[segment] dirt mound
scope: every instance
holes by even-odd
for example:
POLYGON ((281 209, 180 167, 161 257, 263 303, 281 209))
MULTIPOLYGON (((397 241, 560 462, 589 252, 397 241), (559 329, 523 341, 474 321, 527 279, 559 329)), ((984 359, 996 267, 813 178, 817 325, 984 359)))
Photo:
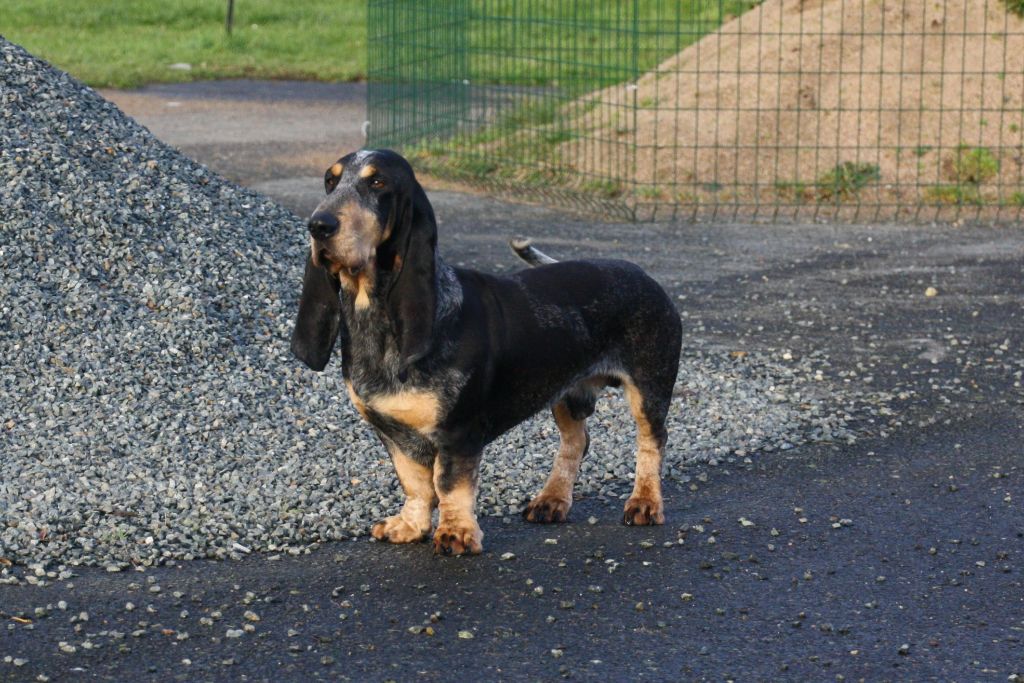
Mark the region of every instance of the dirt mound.
POLYGON ((638 198, 675 201, 748 201, 783 197, 831 199, 858 194, 862 200, 873 194, 880 201, 1021 201, 1024 114, 1024 22, 998 2, 909 0, 869 3, 838 0, 769 0, 657 66, 634 83, 606 89, 584 98, 577 121, 588 140, 563 144, 563 158, 575 158, 583 174, 606 175, 610 157, 621 156, 623 142, 637 142, 634 180, 638 198), (635 119, 607 115, 609 109, 625 112, 635 105, 635 119))

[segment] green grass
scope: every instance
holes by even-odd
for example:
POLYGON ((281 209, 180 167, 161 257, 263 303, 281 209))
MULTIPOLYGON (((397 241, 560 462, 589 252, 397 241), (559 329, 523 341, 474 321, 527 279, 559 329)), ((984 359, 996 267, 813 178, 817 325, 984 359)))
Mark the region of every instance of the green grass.
POLYGON ((820 177, 817 182, 818 196, 824 200, 832 199, 841 200, 855 198, 864 187, 871 183, 880 180, 880 170, 877 164, 847 162, 839 164, 820 177))
POLYGON ((585 181, 580 185, 580 189, 584 191, 605 199, 613 199, 621 196, 624 192, 623 186, 617 180, 595 179, 585 181))
MULTIPOLYGON (((374 24, 442 26, 429 46, 415 36, 388 48, 387 60, 374 60, 374 77, 395 78, 409 71, 429 81, 446 82, 452 78, 452 63, 459 65, 459 74, 473 84, 494 84, 530 88, 518 103, 499 113, 485 127, 455 133, 445 139, 409 145, 384 139, 381 144, 399 144, 430 174, 459 180, 508 181, 514 186, 534 188, 567 187, 610 200, 626 196, 628 190, 620 181, 598 178, 584 179, 565 156, 580 153, 565 144, 586 135, 585 126, 611 126, 626 147, 633 123, 619 121, 620 112, 613 112, 598 123, 583 121, 589 112, 601 105, 598 99, 584 96, 608 86, 632 81, 719 27, 721 23, 755 6, 759 0, 638 0, 634 16, 632 3, 610 0, 574 3, 557 0, 475 0, 464 7, 427 3, 394 6, 384 0, 371 0, 370 11, 374 24), (396 73, 386 71, 396 64, 396 73), (428 57, 436 49, 436 60, 428 57)), ((662 198, 661 189, 641 186, 631 195, 648 201, 662 198)), ((656 109, 659 104, 653 97, 642 100, 638 106, 656 109)))
POLYGON ((776 181, 774 185, 776 193, 780 198, 792 201, 801 202, 812 201, 814 194, 807 183, 802 181, 776 181))
POLYGON ((983 201, 976 185, 938 185, 925 188, 924 197, 927 202, 933 204, 945 204, 962 206, 968 204, 978 206, 982 205, 983 201))
POLYGON ((779 181, 775 183, 776 194, 781 198, 799 202, 824 201, 843 201, 856 199, 862 189, 880 180, 881 176, 879 166, 875 164, 848 162, 838 164, 823 174, 813 183, 798 181, 779 181))
POLYGON ((231 37, 225 33, 226 0, 3 0, 0 21, 0 34, 94 87, 133 87, 148 83, 238 77, 342 81, 364 78, 366 70, 366 0, 305 0, 296 3, 277 0, 236 0, 234 28, 231 37), (192 71, 169 70, 170 63, 191 63, 192 71))
POLYGON ((557 85, 565 91, 579 93, 628 80, 651 69, 668 56, 677 53, 707 33, 716 30, 721 23, 759 4, 760 0, 638 0, 634 17, 632 4, 615 0, 591 0, 585 4, 560 0, 487 0, 469 3, 468 48, 473 56, 472 81, 521 85, 557 85), (629 25, 635 20, 640 32, 640 40, 633 50, 630 32, 615 28, 629 25), (485 22, 476 20, 476 12, 498 19, 485 22), (663 31, 664 26, 679 27, 671 32, 663 31), (509 59, 509 54, 530 56, 509 59))
POLYGON ((925 200, 933 204, 966 205, 980 206, 985 204, 985 199, 982 195, 982 184, 992 180, 998 175, 1001 165, 999 160, 987 147, 971 147, 965 144, 960 144, 951 155, 944 160, 943 169, 945 176, 954 182, 950 184, 941 184, 926 188, 924 194, 925 200))
POLYGON ((1019 16, 1024 17, 1024 0, 1003 0, 1004 3, 1009 11, 1013 12, 1019 16))
POLYGON ((656 186, 651 185, 649 186, 641 186, 636 188, 635 193, 638 198, 648 201, 664 200, 664 189, 656 186))
POLYGON ((972 148, 966 145, 962 144, 957 147, 954 157, 950 160, 951 178, 959 183, 964 183, 976 186, 989 181, 997 175, 1000 169, 1000 162, 988 148, 982 147, 972 148))

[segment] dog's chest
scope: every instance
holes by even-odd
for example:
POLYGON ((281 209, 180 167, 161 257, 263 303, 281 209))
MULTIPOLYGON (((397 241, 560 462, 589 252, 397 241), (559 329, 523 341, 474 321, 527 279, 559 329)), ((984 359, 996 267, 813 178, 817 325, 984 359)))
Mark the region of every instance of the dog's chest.
POLYGON ((395 437, 395 423, 406 429, 417 433, 429 441, 446 416, 465 381, 461 373, 450 367, 450 357, 455 351, 441 347, 436 351, 428 367, 410 368, 406 382, 399 381, 399 354, 397 342, 389 332, 387 322, 370 312, 364 316, 354 315, 347 321, 352 341, 343 359, 346 369, 348 391, 350 398, 363 417, 385 434, 395 437))
POLYGON ((436 429, 443 416, 443 397, 439 391, 425 388, 407 388, 385 391, 372 389, 362 384, 358 385, 348 382, 348 389, 351 400, 364 419, 375 424, 381 421, 373 419, 379 416, 400 424, 425 436, 432 434, 436 429))

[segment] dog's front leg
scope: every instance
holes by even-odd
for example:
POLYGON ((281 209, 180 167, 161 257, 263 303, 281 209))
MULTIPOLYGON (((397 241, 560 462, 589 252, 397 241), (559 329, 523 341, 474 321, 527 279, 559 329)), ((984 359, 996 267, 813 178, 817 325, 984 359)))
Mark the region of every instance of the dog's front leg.
POLYGON ((392 458, 401 485, 406 496, 406 500, 399 514, 390 517, 373 525, 370 532, 374 538, 395 543, 408 543, 422 540, 430 533, 432 526, 432 513, 437 504, 437 497, 435 493, 432 467, 421 464, 407 455, 388 439, 384 442, 392 458))
POLYGON ((439 523, 434 535, 434 549, 437 554, 478 554, 482 552, 482 532, 475 517, 475 503, 477 494, 480 453, 470 456, 454 455, 442 449, 435 461, 434 470, 434 487, 439 500, 439 523))

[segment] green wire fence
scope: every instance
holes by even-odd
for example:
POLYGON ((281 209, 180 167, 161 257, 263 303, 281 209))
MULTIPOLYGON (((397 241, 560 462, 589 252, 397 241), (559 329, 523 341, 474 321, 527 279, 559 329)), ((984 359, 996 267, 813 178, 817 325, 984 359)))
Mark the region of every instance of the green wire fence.
POLYGON ((1024 209, 1024 22, 1018 0, 692 0, 451 0, 443 3, 369 0, 369 144, 403 150, 420 173, 484 188, 495 193, 632 219, 677 220, 712 218, 764 220, 1021 220, 1024 209))

